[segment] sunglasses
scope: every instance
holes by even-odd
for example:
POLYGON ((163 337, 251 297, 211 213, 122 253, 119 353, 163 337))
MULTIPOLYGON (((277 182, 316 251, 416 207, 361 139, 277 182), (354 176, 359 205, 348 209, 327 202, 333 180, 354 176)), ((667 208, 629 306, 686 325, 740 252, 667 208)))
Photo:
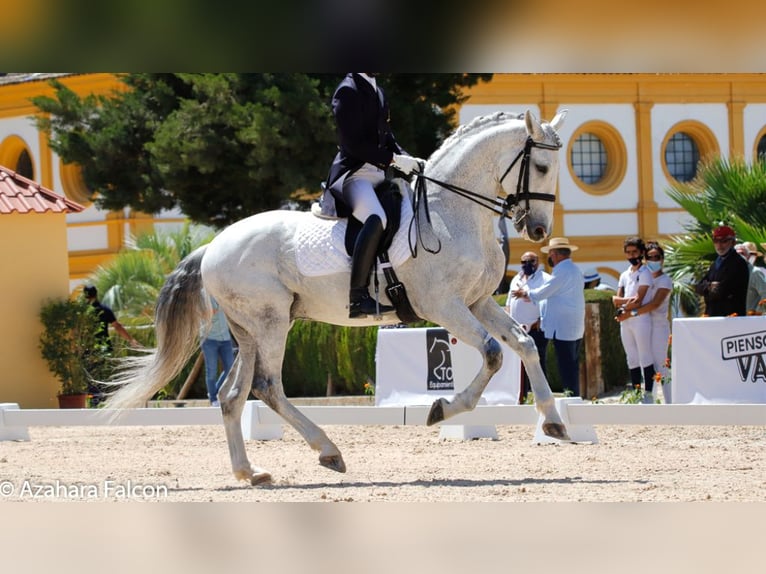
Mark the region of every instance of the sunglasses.
POLYGON ((528 259, 524 260, 521 260, 521 262, 522 264, 527 263, 537 263, 538 260, 536 259, 528 259))
POLYGON ((734 240, 734 238, 714 238, 713 241, 713 243, 724 243, 733 242, 734 240))
POLYGON ((659 261, 663 258, 659 255, 647 255, 646 258, 646 260, 653 261, 659 261))

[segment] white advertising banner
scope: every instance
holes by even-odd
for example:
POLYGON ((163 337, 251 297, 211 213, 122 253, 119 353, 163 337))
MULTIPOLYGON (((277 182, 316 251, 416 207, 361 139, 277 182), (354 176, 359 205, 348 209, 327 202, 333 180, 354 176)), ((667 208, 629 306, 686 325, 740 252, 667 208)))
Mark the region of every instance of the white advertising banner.
POLYGON ((671 366, 673 403, 766 403, 766 316, 743 317, 674 319, 672 331, 672 361, 671 366))
MULTIPOLYGON (((450 398, 468 386, 481 367, 481 354, 475 349, 459 341, 443 328, 381 328, 378 332, 376 356, 376 406, 429 405, 436 399, 443 397, 450 398)), ((520 387, 521 364, 518 355, 505 345, 501 344, 503 351, 503 363, 501 369, 492 377, 482 396, 488 404, 517 404, 520 387)))

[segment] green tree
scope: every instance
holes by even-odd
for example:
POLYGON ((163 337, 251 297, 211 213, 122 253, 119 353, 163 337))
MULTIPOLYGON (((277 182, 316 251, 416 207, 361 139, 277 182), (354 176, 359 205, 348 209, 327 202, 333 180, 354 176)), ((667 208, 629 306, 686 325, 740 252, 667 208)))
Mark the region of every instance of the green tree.
MULTIPOLYGON (((51 147, 65 162, 80 164, 86 186, 93 192, 96 204, 105 209, 131 208, 149 213, 178 206, 194 222, 221 227, 259 211, 282 207, 290 198, 306 199, 317 195, 327 172, 337 143, 329 105, 332 91, 342 76, 295 74, 129 74, 120 76, 126 87, 109 95, 81 97, 56 80, 54 97, 40 96, 32 100, 42 113, 36 120, 38 127, 49 133, 51 147)), ((392 123, 400 143, 413 155, 428 157, 455 125, 455 105, 464 102, 463 89, 489 79, 491 75, 460 74, 390 75, 380 76, 392 105, 392 123)))
POLYGON ((734 227, 739 241, 766 242, 766 212, 763 208, 766 203, 766 162, 760 160, 748 165, 743 159, 728 160, 724 158, 717 158, 701 163, 696 178, 689 182, 675 184, 666 191, 669 197, 688 212, 691 218, 684 226, 685 234, 673 237, 666 247, 666 271, 674 280, 673 298, 689 314, 698 314, 700 303, 692 286, 702 277, 716 256, 712 241, 711 231, 721 222, 734 227))

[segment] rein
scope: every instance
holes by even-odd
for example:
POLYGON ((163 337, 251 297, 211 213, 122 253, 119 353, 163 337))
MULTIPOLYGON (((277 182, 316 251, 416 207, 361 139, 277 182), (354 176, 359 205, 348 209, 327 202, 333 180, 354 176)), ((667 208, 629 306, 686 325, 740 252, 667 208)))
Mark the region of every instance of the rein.
POLYGON ((522 160, 515 195, 507 195, 504 199, 499 196, 493 199, 465 188, 429 177, 421 173, 417 175, 414 203, 414 215, 410 223, 410 232, 414 224, 416 228, 416 242, 413 246, 410 233, 410 250, 413 258, 417 257, 417 242, 419 242, 428 253, 437 254, 441 249, 441 241, 437 238, 438 246, 433 249, 428 248, 423 241, 420 223, 420 204, 422 203, 427 222, 430 228, 431 222, 426 193, 426 181, 432 182, 501 216, 509 219, 513 218, 514 224, 520 223, 526 216, 530 209, 530 200, 555 201, 555 194, 533 192, 529 192, 529 175, 531 152, 533 147, 550 150, 557 150, 562 147, 561 143, 555 144, 548 144, 536 141, 529 135, 526 140, 524 147, 513 160, 498 181, 501 185, 505 178, 520 159, 522 160), (525 201, 525 206, 517 216, 517 210, 520 206, 522 201, 525 201))

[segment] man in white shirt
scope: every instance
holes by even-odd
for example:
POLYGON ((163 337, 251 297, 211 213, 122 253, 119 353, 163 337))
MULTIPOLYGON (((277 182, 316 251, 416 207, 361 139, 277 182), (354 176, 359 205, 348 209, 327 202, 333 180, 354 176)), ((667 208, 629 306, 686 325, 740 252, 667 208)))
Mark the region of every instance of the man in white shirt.
MULTIPOLYGON (((541 328, 540 313, 541 306, 545 305, 545 301, 538 304, 524 298, 514 298, 512 292, 526 287, 530 289, 542 286, 550 277, 545 271, 539 268, 539 259, 536 253, 529 251, 521 255, 521 272, 515 275, 512 280, 505 307, 506 312, 532 337, 537 348, 541 366, 545 374, 545 366, 547 343, 544 333, 541 328)), ((520 395, 520 403, 523 403, 525 398, 531 389, 527 371, 522 364, 520 395)))
POLYGON ((565 393, 569 391, 574 396, 580 396, 579 375, 579 351, 584 332, 585 306, 583 287, 583 275, 571 259, 571 253, 579 248, 569 243, 567 237, 552 238, 547 246, 541 248, 541 252, 549 254, 548 261, 553 268, 551 275, 541 286, 534 288, 525 287, 511 292, 514 297, 527 298, 534 303, 546 302, 541 308, 541 327, 547 340, 553 341, 559 371, 565 393))

